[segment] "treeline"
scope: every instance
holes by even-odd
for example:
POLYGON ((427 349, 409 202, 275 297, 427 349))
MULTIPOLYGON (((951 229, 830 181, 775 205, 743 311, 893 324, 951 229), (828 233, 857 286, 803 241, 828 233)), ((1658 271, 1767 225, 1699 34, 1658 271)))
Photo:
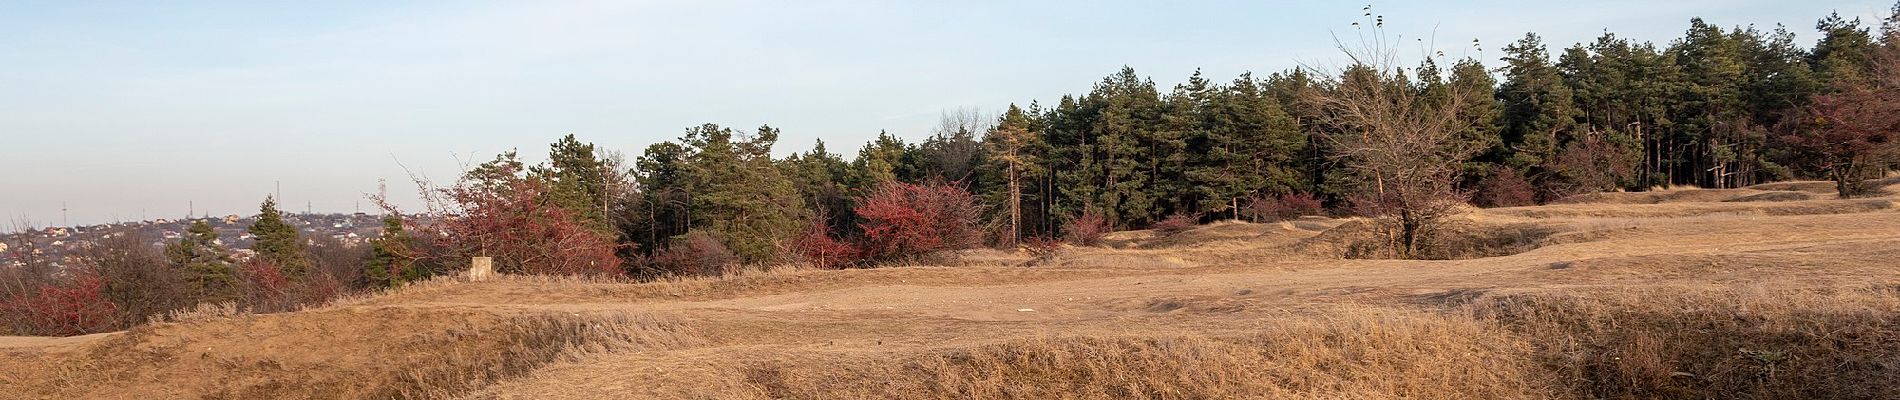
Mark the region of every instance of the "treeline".
MULTIPOLYGON (((1411 157, 1452 165, 1445 193, 1481 206, 1531 205, 1589 192, 1681 185, 1722 188, 1795 178, 1831 178, 1856 182, 1890 169, 1883 129, 1862 129, 1854 140, 1868 145, 1846 154, 1825 135, 1843 133, 1845 111, 1841 104, 1873 105, 1888 95, 1897 36, 1892 20, 1877 28, 1833 14, 1816 22, 1819 39, 1805 48, 1790 29, 1720 28, 1695 18, 1684 35, 1663 47, 1610 35, 1551 54, 1535 33, 1505 47, 1499 64, 1431 57, 1417 66, 1319 71, 1300 69, 1217 82, 1198 73, 1165 90, 1128 67, 1099 81, 1088 93, 1005 108, 999 115, 949 114, 929 137, 914 143, 883 132, 847 159, 820 141, 807 151, 774 158, 780 130, 769 126, 742 130, 711 124, 690 128, 678 139, 650 145, 629 163, 570 136, 552 146, 548 165, 525 168, 509 153, 475 170, 476 181, 516 178, 546 182, 551 200, 577 215, 580 225, 614 243, 622 269, 639 276, 718 272, 731 265, 799 261, 823 247, 827 265, 910 257, 929 250, 986 244, 1000 246, 1073 240, 1076 233, 1226 219, 1263 220, 1323 212, 1377 216, 1419 201, 1365 193, 1380 173, 1410 173, 1426 169, 1365 165, 1411 157), (1380 162, 1359 153, 1377 150, 1341 137, 1361 135, 1371 121, 1350 121, 1347 103, 1325 101, 1371 88, 1397 88, 1416 111, 1455 104, 1447 143, 1427 143, 1380 162), (894 237, 943 245, 896 245, 894 237), (921 230, 954 237, 917 238, 921 230)), ((460 208, 450 204, 434 211, 458 215, 460 208)), ((1852 117, 1867 127, 1885 122, 1852 117)))

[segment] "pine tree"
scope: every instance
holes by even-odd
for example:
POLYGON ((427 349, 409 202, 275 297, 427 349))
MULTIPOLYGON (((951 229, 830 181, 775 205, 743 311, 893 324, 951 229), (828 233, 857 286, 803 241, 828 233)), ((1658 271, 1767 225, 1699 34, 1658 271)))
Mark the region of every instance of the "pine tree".
POLYGON ((1160 218, 1164 211, 1156 206, 1158 192, 1166 193, 1166 185, 1158 185, 1154 178, 1163 175, 1164 152, 1178 145, 1175 138, 1157 129, 1161 111, 1160 99, 1153 82, 1138 76, 1132 68, 1124 67, 1120 72, 1103 79, 1087 97, 1084 106, 1097 110, 1086 131, 1095 146, 1100 191, 1094 198, 1113 224, 1145 225, 1160 218))
POLYGON ((987 155, 986 162, 982 167, 985 172, 999 182, 998 189, 989 194, 989 203, 1005 205, 997 209, 1007 213, 1007 236, 998 239, 1006 245, 1019 243, 1025 230, 1023 210, 1026 181, 1038 173, 1039 160, 1033 150, 1039 140, 1033 129, 1030 115, 1012 103, 994 128, 984 137, 983 146, 987 155))
POLYGON ((682 141, 695 148, 687 162, 691 196, 693 229, 706 229, 746 262, 765 262, 779 255, 779 245, 799 233, 805 221, 805 209, 794 185, 780 174, 780 168, 770 156, 771 147, 777 139, 778 130, 764 125, 753 136, 736 138, 732 129, 707 124, 690 130, 682 141))
POLYGON ((878 187, 883 183, 902 180, 906 154, 912 150, 900 139, 884 131, 880 131, 876 139, 866 144, 858 153, 857 157, 852 163, 852 173, 848 184, 855 193, 861 193, 878 187))
POLYGON ((1559 148, 1578 133, 1575 124, 1577 113, 1570 89, 1564 84, 1558 70, 1549 61, 1545 46, 1536 34, 1527 34, 1524 38, 1504 48, 1506 80, 1496 93, 1502 108, 1502 136, 1509 154, 1503 158, 1508 166, 1530 172, 1533 182, 1546 175, 1547 163, 1555 158, 1559 148))
POLYGON ((370 240, 370 252, 363 274, 368 286, 386 288, 393 287, 426 278, 429 274, 428 270, 419 267, 416 261, 414 238, 404 230, 403 221, 399 216, 391 215, 383 218, 383 231, 378 237, 370 240))
POLYGON ((848 189, 845 184, 849 167, 837 154, 829 153, 823 140, 818 140, 810 151, 788 157, 782 164, 784 168, 783 174, 792 181, 808 209, 827 218, 823 222, 827 233, 843 233, 856 218, 851 212, 851 201, 848 189))
POLYGON ((596 153, 596 147, 591 143, 581 143, 570 133, 551 145, 547 165, 530 168, 532 175, 549 183, 549 195, 554 203, 572 212, 580 222, 591 230, 608 235, 614 234, 613 224, 607 217, 607 211, 612 206, 614 186, 621 186, 625 179, 596 153))
POLYGON ((1862 25, 1859 19, 1844 19, 1836 12, 1816 22, 1816 29, 1822 33, 1822 37, 1816 44, 1808 56, 1809 64, 1819 77, 1821 81, 1833 86, 1863 84, 1873 64, 1875 44, 1874 38, 1868 28, 1862 25))
POLYGON ((295 279, 302 279, 307 271, 310 264, 305 244, 294 227, 284 220, 276 205, 274 198, 267 196, 260 208, 260 212, 247 231, 255 237, 255 244, 251 247, 258 257, 279 267, 285 276, 295 279))
POLYGON ((689 219, 692 195, 688 162, 691 156, 691 148, 671 141, 651 144, 635 162, 634 184, 639 188, 638 203, 630 207, 635 214, 623 235, 637 243, 637 249, 649 255, 662 248, 673 237, 687 233, 691 223, 689 219))
POLYGON ((1680 143, 1687 145, 1686 164, 1680 171, 1685 178, 1693 178, 1690 182, 1703 187, 1722 188, 1737 186, 1736 174, 1740 161, 1746 159, 1736 152, 1737 146, 1755 127, 1749 123, 1741 88, 1747 76, 1747 68, 1740 44, 1732 35, 1699 19, 1693 19, 1687 34, 1670 48, 1685 79, 1676 119, 1682 123, 1675 133, 1680 135, 1680 143))
POLYGON ((232 263, 213 228, 203 220, 196 220, 188 229, 185 235, 179 241, 168 245, 164 251, 173 264, 181 269, 195 291, 193 295, 195 302, 222 302, 236 299, 239 294, 239 283, 232 263))

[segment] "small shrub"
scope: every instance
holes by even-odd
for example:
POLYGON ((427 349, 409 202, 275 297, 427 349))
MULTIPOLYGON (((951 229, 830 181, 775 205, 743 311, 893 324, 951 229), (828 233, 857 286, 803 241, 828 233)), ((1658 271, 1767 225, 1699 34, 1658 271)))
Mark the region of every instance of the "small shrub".
POLYGON ((855 211, 863 220, 865 239, 863 249, 867 256, 885 259, 909 257, 942 250, 966 249, 980 245, 982 235, 977 223, 982 212, 973 195, 954 184, 939 182, 916 184, 897 182, 887 182, 874 191, 859 199, 855 211))
POLYGON ((286 275, 282 267, 261 257, 256 257, 241 263, 238 267, 238 273, 242 280, 245 297, 243 304, 248 309, 269 312, 283 311, 291 308, 295 301, 296 282, 286 275))
POLYGON ((1190 229, 1198 225, 1199 216, 1181 213, 1177 213, 1167 217, 1162 220, 1151 225, 1151 229, 1156 233, 1163 236, 1173 235, 1190 229))
POLYGON ((850 243, 836 238, 831 235, 825 218, 815 218, 812 224, 796 238, 793 244, 793 249, 797 256, 811 263, 818 268, 840 268, 858 260, 861 254, 858 248, 850 243))
POLYGON ((716 238, 703 231, 693 231, 672 240, 668 247, 656 253, 650 260, 654 267, 663 274, 681 276, 716 276, 729 272, 739 259, 737 255, 716 238))
POLYGON ((105 295, 106 279, 92 271, 85 271, 63 282, 41 285, 35 291, 18 293, 0 303, 0 315, 4 315, 14 333, 32 335, 56 335, 63 336, 108 331, 119 326, 118 307, 105 295))
POLYGON ((1523 176, 1514 169, 1505 167, 1496 167, 1480 181, 1472 200, 1475 205, 1487 208, 1528 206, 1536 204, 1536 190, 1523 176))
POLYGON ((1091 209, 1084 212, 1064 224, 1063 229, 1067 241, 1072 244, 1080 246, 1099 246, 1104 236, 1112 231, 1112 227, 1101 213, 1091 209))

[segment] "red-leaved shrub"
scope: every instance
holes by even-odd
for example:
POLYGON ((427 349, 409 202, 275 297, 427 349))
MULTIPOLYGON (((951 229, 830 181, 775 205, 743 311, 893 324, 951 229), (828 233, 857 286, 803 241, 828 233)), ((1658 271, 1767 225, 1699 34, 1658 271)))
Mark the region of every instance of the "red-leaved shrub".
POLYGON ((284 274, 281 267, 267 260, 258 257, 242 262, 238 267, 239 276, 242 277, 246 296, 246 303, 253 308, 271 311, 280 311, 287 308, 292 301, 292 293, 295 283, 284 274))
POLYGON ((1063 229, 1066 239, 1069 243, 1080 246, 1099 246, 1103 237, 1108 233, 1112 231, 1112 227, 1101 213, 1090 208, 1064 224, 1063 229))
POLYGON ((1274 222, 1288 220, 1305 216, 1325 215, 1325 209, 1321 201, 1316 197, 1307 193, 1289 193, 1274 197, 1254 198, 1243 212, 1246 217, 1258 222, 1274 222))
POLYGON ((1497 167, 1480 181, 1472 199, 1473 204, 1484 208, 1528 206, 1536 204, 1536 190, 1523 176, 1514 169, 1505 167, 1497 167))
POLYGON ((538 275, 619 275, 624 273, 616 251, 621 247, 614 238, 587 228, 572 210, 563 209, 551 199, 547 183, 537 178, 522 176, 518 164, 496 163, 485 167, 478 176, 465 177, 452 187, 439 190, 430 207, 441 218, 418 218, 412 228, 416 237, 432 241, 433 254, 419 256, 450 267, 466 265, 468 256, 493 256, 496 271, 502 273, 538 275))
POLYGON ((5 316, 15 334, 65 336, 107 331, 117 326, 119 319, 117 306, 105 295, 106 280, 97 273, 86 271, 70 278, 66 282, 45 284, 32 291, 15 294, 0 304, 0 315, 5 316))
POLYGON ((1159 235, 1166 236, 1176 234, 1190 229, 1198 225, 1199 216, 1182 213, 1175 213, 1151 225, 1149 228, 1159 235))
POLYGON ((655 269, 664 274, 678 276, 717 276, 730 272, 739 261, 739 257, 718 239, 703 231, 693 231, 672 240, 666 248, 655 253, 649 260, 655 269))
POLYGON ((821 216, 813 221, 793 242, 793 249, 798 256, 811 263, 818 268, 841 268, 857 260, 861 256, 858 248, 850 243, 837 239, 831 235, 829 227, 826 223, 827 219, 821 216))
POLYGON ((864 251, 868 257, 886 259, 908 257, 941 250, 972 248, 981 243, 981 232, 977 226, 981 211, 972 195, 967 191, 953 184, 938 182, 915 184, 899 182, 887 182, 858 200, 855 211, 862 218, 865 235, 864 251))

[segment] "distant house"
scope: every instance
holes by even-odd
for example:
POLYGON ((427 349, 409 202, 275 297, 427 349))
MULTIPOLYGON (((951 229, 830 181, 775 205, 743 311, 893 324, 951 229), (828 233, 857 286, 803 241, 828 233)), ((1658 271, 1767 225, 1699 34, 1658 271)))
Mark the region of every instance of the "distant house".
POLYGON ((236 224, 243 218, 238 215, 234 214, 223 217, 223 222, 228 225, 232 224, 236 224))
POLYGON ((9 248, 8 245, 4 243, 0 243, 0 252, 5 252, 9 248))

